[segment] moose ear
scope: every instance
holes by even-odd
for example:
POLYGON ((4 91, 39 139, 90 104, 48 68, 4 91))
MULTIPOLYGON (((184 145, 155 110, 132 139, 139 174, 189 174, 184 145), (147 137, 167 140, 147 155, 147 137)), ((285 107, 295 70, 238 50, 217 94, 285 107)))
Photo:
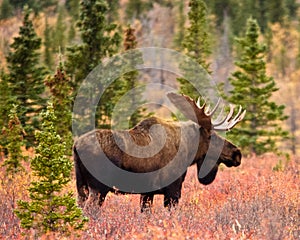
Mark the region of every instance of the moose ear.
POLYGON ((197 116, 197 112, 195 111, 196 107, 195 103, 190 97, 183 95, 179 95, 175 93, 171 92, 166 94, 169 99, 180 111, 186 118, 193 121, 194 122, 199 124, 198 121, 197 116))

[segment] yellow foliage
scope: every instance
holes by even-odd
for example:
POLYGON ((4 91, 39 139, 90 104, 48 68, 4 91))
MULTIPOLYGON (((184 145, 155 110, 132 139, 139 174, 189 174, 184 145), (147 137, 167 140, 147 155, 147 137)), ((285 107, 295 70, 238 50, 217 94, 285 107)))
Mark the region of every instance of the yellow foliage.
POLYGON ((298 144, 300 136, 300 131, 298 127, 300 123, 300 119, 297 114, 300 110, 300 106, 298 103, 298 98, 300 86, 300 73, 298 63, 299 51, 300 35, 297 22, 289 22, 284 24, 275 23, 270 26, 272 38, 269 54, 269 61, 267 65, 268 73, 273 76, 280 91, 274 93, 274 100, 277 102, 286 106, 285 111, 286 115, 290 117, 286 122, 286 126, 284 126, 291 134, 294 139, 293 139, 285 145, 281 145, 285 152, 290 149, 295 155, 300 149, 300 145, 298 144))

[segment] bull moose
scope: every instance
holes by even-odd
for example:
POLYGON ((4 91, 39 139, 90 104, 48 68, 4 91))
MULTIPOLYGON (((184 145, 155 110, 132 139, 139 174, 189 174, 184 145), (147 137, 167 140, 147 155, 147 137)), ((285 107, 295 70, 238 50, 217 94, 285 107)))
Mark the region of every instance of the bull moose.
MULTIPOLYGON (((171 162, 178 151, 180 143, 186 151, 185 154, 179 156, 181 162, 185 162, 189 155, 193 145, 196 151, 191 160, 182 173, 172 182, 167 185, 149 192, 141 192, 140 202, 142 212, 147 209, 150 209, 153 202, 154 195, 159 194, 164 194, 164 207, 170 208, 177 205, 181 196, 181 192, 182 184, 185 178, 188 166, 196 165, 199 173, 209 148, 213 151, 217 148, 223 145, 217 159, 206 176, 197 175, 200 183, 206 185, 212 183, 216 176, 218 170, 218 166, 222 163, 229 167, 240 165, 242 156, 241 152, 235 145, 218 135, 215 131, 228 131, 244 118, 246 111, 240 107, 239 111, 234 115, 234 107, 230 104, 230 110, 226 116, 217 117, 215 121, 211 118, 216 112, 219 106, 220 100, 211 111, 205 103, 201 106, 199 98, 197 102, 187 96, 174 93, 168 93, 167 96, 172 103, 178 108, 189 121, 185 122, 166 120, 155 117, 151 117, 144 120, 134 127, 128 130, 117 130, 97 129, 80 136, 75 142, 73 146, 73 153, 76 176, 76 182, 79 201, 87 206, 91 202, 95 202, 101 206, 103 203, 108 192, 118 192, 125 193, 112 186, 108 186, 93 175, 86 165, 90 155, 97 160, 97 165, 100 169, 103 165, 102 158, 98 153, 94 151, 94 145, 98 144, 108 159, 116 166, 123 170, 135 173, 146 173, 155 171, 162 168, 171 162), (129 136, 134 143, 140 146, 148 146, 154 138, 151 131, 151 127, 158 124, 164 128, 166 136, 165 142, 158 153, 142 158, 127 153, 118 144, 115 136, 119 136, 126 145, 126 141, 125 137, 129 136), (189 144, 180 142, 181 139, 189 139, 189 144), (187 135, 180 138, 180 134, 187 135), (182 132, 183 128, 189 130, 182 132), (81 159, 86 157, 86 161, 81 159)), ((109 169, 106 173, 109 175, 109 169)), ((126 193, 135 193, 127 191, 126 193)))

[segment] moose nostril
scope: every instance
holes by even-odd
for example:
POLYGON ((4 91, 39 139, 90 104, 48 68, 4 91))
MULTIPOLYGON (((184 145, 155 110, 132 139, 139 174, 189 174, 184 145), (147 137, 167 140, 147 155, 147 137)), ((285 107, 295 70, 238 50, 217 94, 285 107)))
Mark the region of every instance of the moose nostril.
POLYGON ((234 152, 232 158, 235 162, 237 167, 238 166, 242 163, 241 162, 242 154, 241 154, 240 150, 238 150, 234 152))

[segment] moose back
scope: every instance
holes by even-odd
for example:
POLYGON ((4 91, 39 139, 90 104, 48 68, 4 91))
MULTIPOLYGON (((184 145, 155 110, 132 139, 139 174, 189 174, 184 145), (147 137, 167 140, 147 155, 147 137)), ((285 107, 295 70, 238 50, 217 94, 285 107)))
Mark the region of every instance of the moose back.
MULTIPOLYGON (((104 167, 103 157, 95 149, 95 145, 100 146, 106 157, 117 167, 123 170, 134 173, 149 173, 163 168, 172 162, 175 157, 179 158, 179 162, 186 163, 188 158, 188 165, 184 165, 182 170, 175 180, 165 186, 159 187, 155 187, 150 191, 141 193, 140 203, 142 212, 151 207, 153 200, 155 194, 164 194, 164 206, 170 208, 178 204, 181 194, 182 184, 185 178, 188 166, 196 164, 199 173, 209 148, 212 152, 223 146, 221 152, 206 176, 198 177, 199 182, 206 185, 212 183, 217 175, 218 167, 223 162, 227 167, 240 166, 242 156, 240 150, 233 144, 219 136, 215 131, 226 131, 232 128, 244 118, 246 111, 242 111, 241 107, 236 115, 234 115, 234 108, 231 104, 229 113, 225 117, 219 118, 215 121, 212 120, 212 116, 217 110, 219 103, 210 112, 206 107, 206 105, 200 106, 200 101, 196 102, 187 96, 170 93, 167 96, 174 105, 191 121, 185 122, 170 121, 154 117, 147 118, 131 129, 119 131, 113 130, 97 129, 83 135, 76 140, 73 147, 73 153, 76 175, 76 183, 79 202, 86 206, 96 202, 101 206, 103 203, 108 192, 118 192, 117 187, 107 185, 102 182, 92 174, 86 163, 91 158, 96 159, 98 168, 104 167), (143 153, 131 155, 120 146, 120 142, 125 146, 129 140, 142 148, 153 144, 160 148, 158 152, 142 157, 143 153), (159 135, 161 131, 153 131, 155 125, 164 128, 164 136, 159 135), (178 154, 180 146, 183 149, 182 154, 178 154), (159 141, 164 138, 166 142, 160 143, 159 141)), ((177 168, 163 172, 162 178, 168 179, 168 174, 176 173, 177 168)), ((108 176, 109 174, 109 169, 103 169, 108 176)), ((125 191, 128 193, 134 193, 130 191, 125 191)), ((118 176, 110 176, 113 178, 118 176)))

